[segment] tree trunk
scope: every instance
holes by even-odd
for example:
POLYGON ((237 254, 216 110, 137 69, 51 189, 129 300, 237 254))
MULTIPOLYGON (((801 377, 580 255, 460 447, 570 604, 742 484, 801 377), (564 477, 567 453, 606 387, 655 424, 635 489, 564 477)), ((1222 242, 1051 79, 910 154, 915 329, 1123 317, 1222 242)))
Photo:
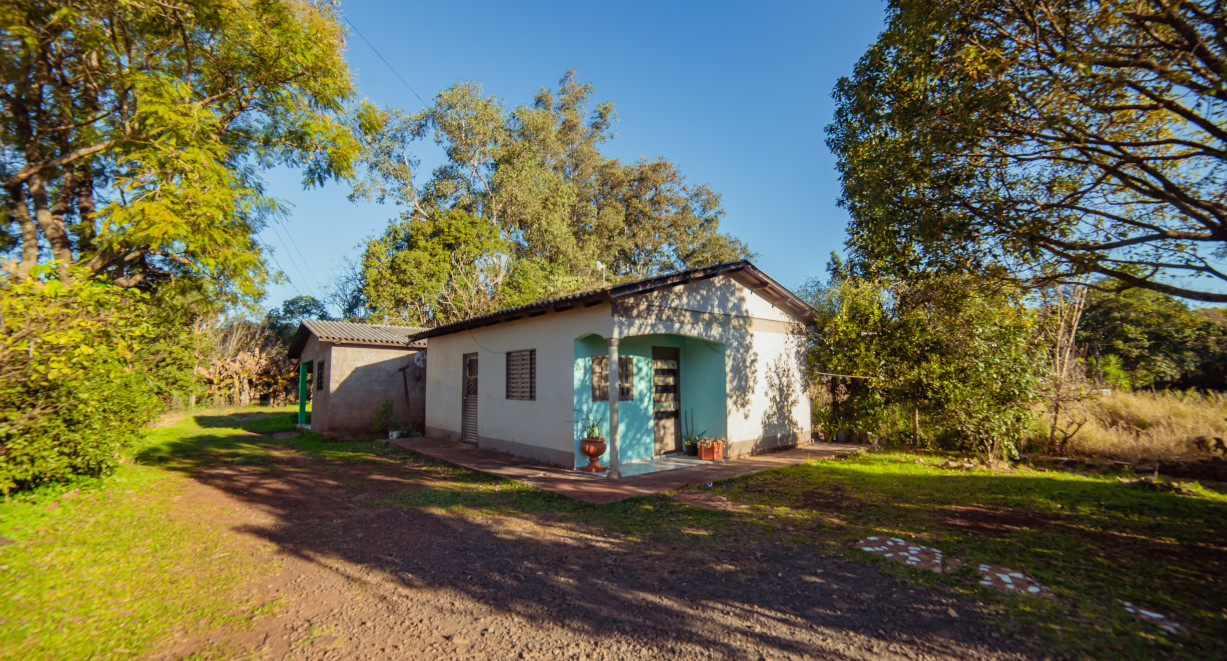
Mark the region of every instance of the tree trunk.
POLYGON ((913 406, 911 411, 912 437, 913 445, 918 446, 920 445, 919 416, 919 411, 918 406, 913 406))

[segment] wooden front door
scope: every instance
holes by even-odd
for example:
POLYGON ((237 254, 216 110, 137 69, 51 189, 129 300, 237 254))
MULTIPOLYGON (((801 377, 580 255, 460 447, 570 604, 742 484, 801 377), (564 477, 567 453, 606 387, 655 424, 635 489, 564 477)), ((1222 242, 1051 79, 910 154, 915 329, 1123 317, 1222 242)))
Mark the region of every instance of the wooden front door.
POLYGON ((476 353, 463 355, 462 384, 462 421, 461 440, 467 443, 476 444, 478 440, 477 426, 478 418, 478 357, 476 353))
POLYGON ((653 399, 654 449, 656 455, 682 451, 682 444, 680 419, 680 373, 679 369, 680 357, 679 349, 675 347, 652 347, 653 378, 653 399))

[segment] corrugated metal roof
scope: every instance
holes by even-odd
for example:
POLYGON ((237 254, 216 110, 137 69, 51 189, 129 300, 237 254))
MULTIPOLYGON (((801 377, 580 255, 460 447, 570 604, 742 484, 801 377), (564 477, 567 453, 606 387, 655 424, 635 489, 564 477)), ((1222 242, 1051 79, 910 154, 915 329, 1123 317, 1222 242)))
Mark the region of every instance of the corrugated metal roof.
POLYGON ((310 335, 315 335, 320 341, 381 346, 403 346, 411 348, 420 348, 426 345, 425 340, 409 340, 414 335, 424 330, 419 327, 380 325, 338 321, 312 320, 303 320, 289 348, 288 355, 291 360, 298 359, 310 335))
POLYGON ((747 260, 739 260, 674 272, 564 296, 497 311, 425 330, 414 336, 418 340, 445 335, 459 331, 520 319, 524 316, 536 316, 552 310, 559 311, 572 308, 576 305, 590 306, 628 296, 722 275, 726 275, 742 282, 761 296, 779 305, 804 323, 811 324, 816 310, 799 297, 772 279, 747 260))

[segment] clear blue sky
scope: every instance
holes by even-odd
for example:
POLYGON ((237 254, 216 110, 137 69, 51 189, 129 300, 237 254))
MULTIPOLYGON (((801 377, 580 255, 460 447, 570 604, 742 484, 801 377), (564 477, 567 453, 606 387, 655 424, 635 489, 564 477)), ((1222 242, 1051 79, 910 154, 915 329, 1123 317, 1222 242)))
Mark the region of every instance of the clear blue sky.
MULTIPOLYGON (((882 28, 885 5, 880 2, 577 2, 406 2, 346 0, 340 6, 345 15, 425 100, 458 80, 473 80, 511 106, 528 103, 541 86, 553 87, 568 68, 596 87, 596 99, 615 102, 620 119, 605 154, 627 161, 664 155, 674 162, 692 183, 708 183, 723 196, 725 230, 746 241, 757 255, 756 264, 786 286, 795 288, 813 276, 822 276, 829 252, 842 249, 847 213, 835 205, 840 190, 833 157, 825 146, 823 129, 832 118, 831 90, 839 77, 845 75, 882 28)), ((289 217, 260 234, 291 282, 270 287, 265 303, 271 307, 300 292, 322 298, 341 258, 360 255, 359 244, 384 228, 397 211, 393 207, 348 202, 348 185, 339 184, 303 191, 296 172, 280 170, 268 174, 269 193, 290 207, 289 217)), ((422 105, 356 33, 350 33, 347 55, 362 96, 377 104, 419 110, 422 105)), ((426 149, 423 166, 433 165, 426 149)))

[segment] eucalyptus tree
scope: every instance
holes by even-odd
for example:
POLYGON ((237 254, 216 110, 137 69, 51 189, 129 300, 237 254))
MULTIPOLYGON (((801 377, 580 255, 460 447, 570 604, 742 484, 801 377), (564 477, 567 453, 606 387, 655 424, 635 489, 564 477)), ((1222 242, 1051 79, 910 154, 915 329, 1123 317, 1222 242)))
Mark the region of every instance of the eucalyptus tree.
POLYGON ((841 202, 850 211, 849 244, 859 256, 900 272, 933 267, 976 268, 1047 282, 1078 282, 1091 273, 1112 278, 1114 283, 1202 301, 1227 302, 1227 34, 1223 0, 891 0, 886 28, 835 91, 837 110, 827 143, 838 157, 844 187, 841 202))
MULTIPOLYGON (((485 296, 487 306, 586 287, 611 279, 627 278, 748 256, 746 245, 720 231, 720 197, 706 185, 689 185, 676 165, 663 157, 626 164, 602 154, 602 148, 612 137, 616 114, 612 102, 592 103, 593 87, 567 71, 556 90, 541 88, 532 103, 510 108, 472 82, 459 83, 437 94, 433 106, 411 115, 395 109, 378 112, 372 118, 382 129, 366 138, 366 176, 356 185, 353 197, 397 204, 403 209, 384 234, 368 243, 364 261, 364 292, 369 310, 377 316, 394 316, 409 310, 423 324, 463 314, 453 303, 462 291, 485 296), (430 253, 454 263, 457 255, 481 253, 472 242, 458 252, 454 234, 436 232, 440 222, 452 223, 461 217, 447 214, 463 211, 468 225, 481 228, 472 238, 498 242, 507 263, 487 263, 474 270, 474 261, 394 275, 378 271, 397 261, 420 260, 430 253), (446 161, 424 177, 414 143, 432 139, 443 151, 446 161), (430 282, 441 275, 450 284, 443 302, 416 295, 439 287, 430 282), (386 304, 406 296, 419 302, 395 310, 386 304), (432 248, 426 245, 434 236, 444 242, 432 248), (415 254, 412 258, 396 254, 404 249, 415 254)), ((475 298, 460 307, 470 310, 480 306, 475 298)))
POLYGON ((277 163, 301 167, 308 185, 350 172, 359 145, 342 114, 354 91, 342 52, 344 37, 331 3, 298 0, 67 0, 11 0, 0 4, 0 187, 4 207, 0 247, 6 272, 23 279, 40 263, 56 260, 70 279, 77 264, 119 286, 151 288, 169 279, 198 278, 216 295, 255 296, 266 274, 255 234, 275 204, 263 194, 260 171, 277 163))

